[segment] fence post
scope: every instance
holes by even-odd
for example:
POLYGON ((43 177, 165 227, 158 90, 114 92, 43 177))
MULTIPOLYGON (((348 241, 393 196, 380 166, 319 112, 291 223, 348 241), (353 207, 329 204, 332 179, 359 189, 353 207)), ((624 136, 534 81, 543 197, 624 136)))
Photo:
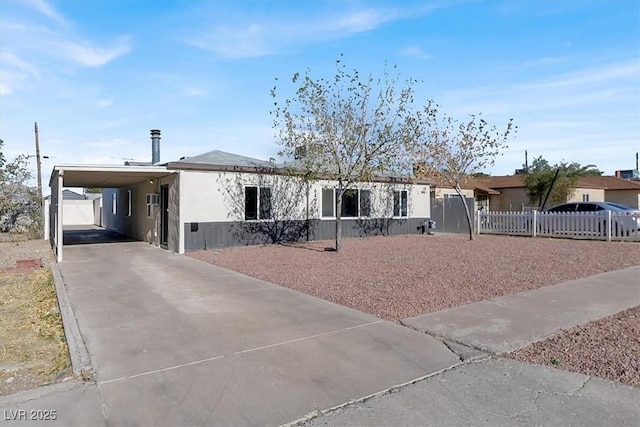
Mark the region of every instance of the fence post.
POLYGON ((532 233, 532 237, 536 237, 537 235, 537 210, 534 209, 532 212, 533 214, 533 220, 532 224, 533 228, 532 233))
POLYGON ((481 221, 482 211, 476 211, 476 220, 477 234, 481 234, 481 221))
POLYGON ((612 211, 610 210, 606 210, 607 214, 606 231, 606 239, 607 241, 611 241, 612 227, 611 216, 612 218, 612 211))

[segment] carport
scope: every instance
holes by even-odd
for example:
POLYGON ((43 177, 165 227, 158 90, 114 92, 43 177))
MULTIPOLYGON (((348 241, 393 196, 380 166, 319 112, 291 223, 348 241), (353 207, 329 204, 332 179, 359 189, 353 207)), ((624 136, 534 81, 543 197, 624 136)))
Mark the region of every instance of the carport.
MULTIPOLYGON (((138 188, 146 191, 150 194, 164 194, 166 189, 166 197, 156 213, 157 219, 154 223, 154 227, 167 228, 169 220, 179 223, 177 171, 171 171, 162 166, 119 166, 102 165, 98 166, 80 165, 56 165, 53 170, 49 183, 51 191, 51 198, 49 210, 49 220, 48 235, 59 263, 63 258, 63 199, 62 192, 64 187, 73 187, 115 189, 113 199, 113 216, 125 216, 130 219, 147 217, 152 220, 149 211, 145 213, 144 209, 131 210, 132 203, 131 197, 133 189, 138 188), (119 190, 129 197, 128 209, 124 211, 116 211, 116 201, 118 197, 119 190), (169 186, 174 197, 174 204, 169 207, 169 186), (173 174, 177 178, 168 180, 173 174)), ((142 240, 122 229, 107 224, 106 228, 128 236, 137 240, 142 240)), ((174 246, 177 253, 182 245, 179 244, 180 236, 176 235, 173 239, 178 239, 174 246)))

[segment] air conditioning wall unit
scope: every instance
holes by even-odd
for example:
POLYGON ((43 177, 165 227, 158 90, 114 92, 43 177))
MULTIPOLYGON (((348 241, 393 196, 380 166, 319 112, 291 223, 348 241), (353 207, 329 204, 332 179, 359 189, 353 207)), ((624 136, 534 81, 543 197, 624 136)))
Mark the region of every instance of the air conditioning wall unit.
POLYGON ((158 193, 150 193, 146 194, 146 204, 149 205, 159 205, 159 202, 160 198, 158 193))

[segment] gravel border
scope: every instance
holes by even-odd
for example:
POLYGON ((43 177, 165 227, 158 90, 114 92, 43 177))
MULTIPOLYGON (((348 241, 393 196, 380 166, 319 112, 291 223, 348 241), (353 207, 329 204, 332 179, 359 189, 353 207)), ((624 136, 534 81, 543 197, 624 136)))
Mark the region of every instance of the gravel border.
POLYGON ((545 340, 540 341, 518 350, 502 355, 509 358, 525 362, 549 366, 620 382, 640 388, 640 305, 605 318, 565 330, 545 340))
POLYGON ((330 240, 290 246, 278 245, 238 247, 186 253, 192 257, 386 319, 397 320, 501 296, 551 285, 640 264, 640 243, 479 235, 475 241, 469 241, 465 235, 441 234, 434 236, 415 235, 344 239, 344 251, 340 253, 323 250, 333 245, 330 240))

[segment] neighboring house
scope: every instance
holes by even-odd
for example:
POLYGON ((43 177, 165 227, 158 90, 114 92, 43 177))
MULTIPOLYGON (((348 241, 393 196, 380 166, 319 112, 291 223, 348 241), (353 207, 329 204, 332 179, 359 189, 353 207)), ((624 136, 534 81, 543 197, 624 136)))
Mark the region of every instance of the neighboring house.
POLYGON ((640 181, 625 179, 609 176, 597 176, 595 177, 584 177, 579 180, 582 187, 604 188, 604 200, 589 200, 592 201, 601 201, 617 203, 629 206, 640 210, 640 181))
POLYGON ((87 198, 83 195, 67 189, 64 189, 62 192, 63 200, 84 200, 87 198))
MULTIPOLYGON (((500 194, 500 192, 494 189, 489 187, 475 179, 471 178, 468 178, 460 185, 464 198, 474 198, 474 210, 490 210, 490 197, 495 196, 500 194)), ((445 183, 436 181, 432 184, 431 193, 432 198, 436 200, 440 200, 459 197, 455 189, 445 183)))
MULTIPOLYGON (((331 239, 335 237, 335 182, 318 180, 307 183, 286 173, 280 166, 273 163, 219 151, 212 151, 201 155, 162 164, 156 163, 152 166, 96 166, 62 165, 54 167, 50 183, 52 190, 51 213, 51 236, 54 243, 61 240, 62 228, 56 216, 59 212, 57 199, 61 186, 103 187, 103 226, 133 238, 180 253, 206 248, 265 243, 284 237, 293 240, 331 239)), ((409 180, 390 177, 378 177, 352 186, 342 199, 342 230, 345 237, 379 234, 414 234, 430 217, 430 186, 426 180, 409 180)), ((61 247, 57 255, 61 260, 61 247)))
MULTIPOLYGON (((616 202, 637 208, 640 204, 640 182, 628 180, 610 176, 588 176, 579 178, 576 188, 571 196, 567 198, 566 202, 601 201, 616 202)), ((490 211, 521 211, 529 208, 534 209, 538 207, 528 199, 523 175, 513 175, 511 176, 500 176, 490 177, 479 179, 483 184, 500 192, 496 195, 490 195, 490 211)))

